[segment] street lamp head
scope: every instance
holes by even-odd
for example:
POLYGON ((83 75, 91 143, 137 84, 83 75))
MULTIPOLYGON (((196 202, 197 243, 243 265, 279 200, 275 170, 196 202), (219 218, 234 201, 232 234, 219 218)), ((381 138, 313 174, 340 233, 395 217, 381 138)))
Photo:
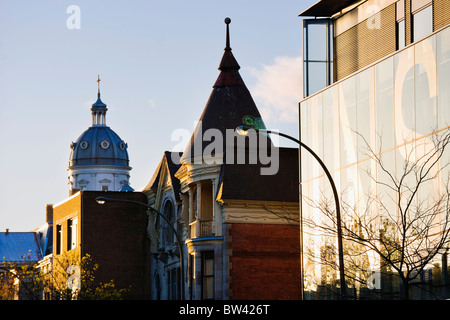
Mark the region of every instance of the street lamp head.
POLYGON ((109 199, 110 198, 102 197, 98 197, 95 199, 98 204, 102 205, 106 203, 109 199))
POLYGON ((248 130, 252 128, 247 126, 242 125, 240 126, 238 126, 235 130, 238 134, 244 136, 248 134, 248 130))

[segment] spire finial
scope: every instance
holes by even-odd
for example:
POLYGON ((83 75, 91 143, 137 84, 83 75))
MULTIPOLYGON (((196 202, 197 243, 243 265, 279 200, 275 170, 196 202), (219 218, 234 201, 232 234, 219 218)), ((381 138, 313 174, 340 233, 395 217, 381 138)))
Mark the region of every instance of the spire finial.
POLYGON ((103 103, 100 98, 100 82, 101 80, 99 74, 98 76, 97 82, 98 84, 98 95, 97 93, 98 98, 96 102, 94 104, 93 103, 91 108, 92 114, 93 125, 106 125, 106 120, 105 120, 107 108, 106 104, 103 103))
POLYGON ((231 49, 230 44, 229 27, 230 22, 231 24, 231 19, 228 17, 226 17, 224 21, 227 26, 226 33, 226 48, 224 49, 231 49))
POLYGON ((224 19, 224 21, 226 25, 226 47, 225 47, 221 62, 219 66, 219 70, 224 71, 236 71, 240 69, 239 65, 235 59, 232 53, 232 50, 230 46, 230 42, 229 25, 231 23, 231 19, 228 17, 224 19))
POLYGON ((97 84, 98 82, 98 97, 100 97, 100 82, 101 80, 98 74, 97 84))

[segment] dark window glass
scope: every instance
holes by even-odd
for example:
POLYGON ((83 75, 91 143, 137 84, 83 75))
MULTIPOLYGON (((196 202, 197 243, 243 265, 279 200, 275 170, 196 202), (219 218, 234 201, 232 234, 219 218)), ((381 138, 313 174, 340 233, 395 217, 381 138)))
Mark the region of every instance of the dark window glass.
POLYGON ((202 291, 203 299, 206 300, 210 299, 214 299, 214 252, 208 252, 202 252, 202 291))
POLYGON ((304 96, 306 97, 324 88, 332 83, 333 75, 333 70, 332 66, 333 62, 333 30, 332 21, 329 19, 307 19, 303 21, 303 36, 304 86, 304 96))

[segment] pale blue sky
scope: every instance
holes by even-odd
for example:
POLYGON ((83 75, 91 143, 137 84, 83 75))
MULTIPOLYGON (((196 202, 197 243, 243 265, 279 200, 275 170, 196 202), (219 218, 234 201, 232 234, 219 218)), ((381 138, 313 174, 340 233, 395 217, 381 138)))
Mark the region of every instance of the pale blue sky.
POLYGON ((241 67, 241 74, 262 113, 267 127, 298 136, 297 104, 301 93, 301 86, 296 87, 302 76, 298 68, 290 67, 291 62, 298 62, 301 55, 301 19, 296 15, 317 1, 269 1, 265 0, 191 1, 70 1, 58 0, 22 1, 0 0, 0 134, 1 138, 0 175, 0 232, 7 228, 13 231, 28 231, 45 223, 45 204, 62 202, 68 195, 67 168, 71 141, 76 141, 80 134, 91 125, 90 106, 96 99, 98 73, 101 78, 102 101, 108 105, 107 124, 127 142, 131 167, 131 185, 136 189, 143 187, 150 179, 165 150, 171 150, 178 142, 170 140, 172 133, 179 128, 193 131, 195 121, 199 118, 218 75, 218 67, 225 44, 225 17, 231 17, 231 45, 234 54, 241 67), (68 30, 66 22, 70 15, 65 12, 71 4, 80 7, 80 29, 68 30))

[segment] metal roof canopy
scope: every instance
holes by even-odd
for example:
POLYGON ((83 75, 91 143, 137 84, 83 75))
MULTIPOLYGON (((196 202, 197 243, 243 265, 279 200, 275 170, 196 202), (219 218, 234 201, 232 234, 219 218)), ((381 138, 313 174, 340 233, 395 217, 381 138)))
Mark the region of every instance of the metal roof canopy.
POLYGON ((40 250, 34 232, 2 232, 0 235, 0 263, 5 262, 36 262, 41 258, 40 254, 40 250))
POLYGON ((312 17, 310 16, 317 17, 330 17, 336 13, 349 6, 360 1, 356 0, 321 0, 310 7, 298 15, 299 16, 308 17, 306 16, 312 17))

